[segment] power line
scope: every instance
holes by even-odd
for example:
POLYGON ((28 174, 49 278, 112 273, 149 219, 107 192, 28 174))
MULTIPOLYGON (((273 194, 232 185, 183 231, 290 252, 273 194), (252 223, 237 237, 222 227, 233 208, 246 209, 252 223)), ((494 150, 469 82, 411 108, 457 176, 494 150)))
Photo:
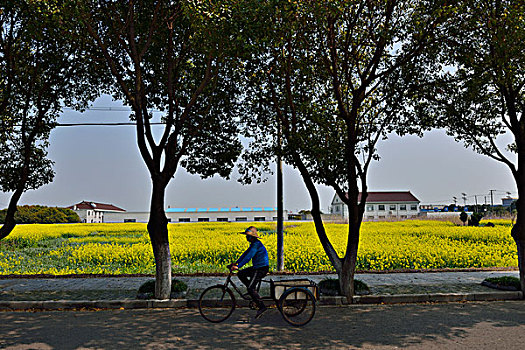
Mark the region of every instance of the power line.
MULTIPOLYGON (((115 123, 63 123, 55 124, 56 127, 70 127, 89 126, 135 126, 138 124, 131 122, 117 122, 115 123)), ((162 122, 151 122, 148 124, 153 125, 166 125, 166 123, 162 122)))
MULTIPOLYGON (((137 124, 133 122, 117 122, 113 123, 60 123, 54 124, 54 127, 71 127, 90 126, 111 126, 109 127, 118 126, 136 126, 137 124)), ((148 124, 153 125, 166 125, 166 123, 164 122, 151 122, 148 124)), ((20 125, 13 125, 13 127, 23 127, 20 125)))
MULTIPOLYGON (((98 111, 117 112, 133 112, 132 108, 126 107, 121 107, 101 106, 92 106, 94 107, 89 107, 84 109, 84 111, 98 111)), ((61 108, 63 109, 76 111, 80 113, 82 113, 81 112, 74 108, 70 107, 65 107, 65 106, 61 108)), ((154 109, 148 109, 149 112, 162 112, 162 111, 154 109)))

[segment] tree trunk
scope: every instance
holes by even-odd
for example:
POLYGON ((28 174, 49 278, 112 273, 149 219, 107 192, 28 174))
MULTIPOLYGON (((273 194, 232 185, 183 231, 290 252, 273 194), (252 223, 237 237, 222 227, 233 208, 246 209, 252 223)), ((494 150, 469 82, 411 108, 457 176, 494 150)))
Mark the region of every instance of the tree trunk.
POLYGON ((341 272, 337 275, 339 275, 340 289, 341 294, 347 298, 348 303, 352 303, 353 296, 355 292, 354 278, 355 274, 355 270, 357 258, 357 245, 353 246, 355 250, 356 254, 352 254, 348 256, 349 257, 343 261, 341 272))
POLYGON ((17 211, 17 206, 22 194, 23 194, 24 190, 19 188, 13 194, 10 200, 7 210, 4 224, 0 228, 0 240, 8 236, 12 232, 16 225, 15 219, 14 217, 17 211))
POLYGON ((164 204, 165 190, 166 186, 159 183, 160 181, 153 179, 153 188, 151 202, 151 210, 149 220, 147 227, 151 242, 155 259, 156 269, 155 298, 163 300, 170 298, 171 290, 171 280, 172 276, 171 265, 171 258, 168 235, 168 221, 164 209, 164 204))
POLYGON ((516 206, 517 208, 517 213, 516 222, 513 227, 511 233, 517 245, 518 261, 521 289, 525 293, 525 265, 524 267, 525 259, 525 201, 522 196, 525 196, 525 190, 520 190, 519 183, 518 181, 518 198, 516 206))
POLYGON ((359 211, 357 202, 355 203, 356 208, 349 208, 349 227, 347 247, 346 253, 344 259, 343 258, 342 270, 339 277, 340 289, 341 294, 347 297, 348 302, 351 303, 355 292, 354 279, 357 262, 357 258, 359 242, 359 234, 361 221, 359 218, 359 211), (355 215, 351 215, 353 211, 355 215))
POLYGON ((511 234, 515 241, 517 246, 518 262, 521 288, 524 300, 525 298, 525 220, 525 145, 521 138, 517 138, 518 152, 518 165, 514 175, 518 191, 518 199, 516 203, 517 214, 515 223, 511 230, 511 234))
POLYGON ((294 153, 293 156, 294 163, 298 169, 308 190, 312 204, 311 214, 313 219, 316 231, 324 250, 337 273, 340 274, 342 267, 341 261, 327 236, 324 226, 321 214, 320 199, 314 183, 307 169, 298 154, 294 153))

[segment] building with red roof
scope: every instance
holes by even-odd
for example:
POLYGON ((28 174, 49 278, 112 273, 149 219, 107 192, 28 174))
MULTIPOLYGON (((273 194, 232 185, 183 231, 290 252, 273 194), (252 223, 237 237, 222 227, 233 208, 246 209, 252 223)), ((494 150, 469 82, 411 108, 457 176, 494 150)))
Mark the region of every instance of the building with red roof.
POLYGON ((124 213, 127 211, 112 204, 101 203, 86 201, 81 202, 68 207, 70 209, 74 211, 78 214, 80 218, 83 223, 101 223, 105 222, 104 218, 105 214, 110 213, 124 213))
MULTIPOLYGON (((366 200, 366 205, 363 219, 368 221, 390 219, 404 219, 416 217, 420 214, 420 201, 409 191, 369 191, 366 200)), ((345 218, 348 218, 348 211, 347 207, 341 200, 339 196, 335 194, 332 201, 330 209, 331 214, 340 215, 345 218)), ((361 200, 361 192, 358 199, 361 200)))

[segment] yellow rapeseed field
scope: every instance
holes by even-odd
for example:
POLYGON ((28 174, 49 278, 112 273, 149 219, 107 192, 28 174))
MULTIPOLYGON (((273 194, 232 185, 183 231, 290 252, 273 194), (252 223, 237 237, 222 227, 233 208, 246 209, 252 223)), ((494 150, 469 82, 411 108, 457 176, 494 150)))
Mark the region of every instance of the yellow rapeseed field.
MULTIPOLYGON (((83 273, 154 273, 154 260, 145 224, 127 223, 118 224, 19 225, 7 239, 0 242, 0 274, 35 274, 39 273, 58 274, 83 273)), ((357 269, 369 270, 419 269, 424 268, 508 267, 517 265, 516 248, 510 234, 510 221, 496 221, 496 227, 463 227, 440 221, 408 221, 398 222, 366 222, 362 226, 357 269)), ((246 223, 169 224, 170 242, 174 271, 191 273, 198 272, 225 272, 224 266, 233 261, 247 248, 248 244, 240 232, 244 230, 246 223)), ((317 237, 312 222, 292 222, 285 225, 285 269, 291 271, 324 271, 332 269, 317 237)), ((262 240, 269 252, 271 265, 275 266, 276 237, 274 223, 256 223, 262 240)), ((347 225, 327 223, 326 228, 335 248, 342 254, 346 245, 347 225)))

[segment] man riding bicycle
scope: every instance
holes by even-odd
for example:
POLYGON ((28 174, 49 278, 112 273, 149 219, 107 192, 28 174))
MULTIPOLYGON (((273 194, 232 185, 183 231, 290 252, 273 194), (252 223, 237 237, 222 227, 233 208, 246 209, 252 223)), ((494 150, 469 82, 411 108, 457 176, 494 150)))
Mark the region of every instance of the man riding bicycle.
POLYGON ((244 231, 247 241, 250 242, 250 246, 235 263, 228 265, 228 268, 232 271, 237 270, 252 260, 252 266, 239 271, 238 276, 241 281, 247 288, 249 294, 258 307, 256 318, 259 318, 267 309, 263 301, 257 291, 257 287, 263 277, 267 275, 269 271, 269 260, 267 250, 259 238, 256 227, 250 226, 244 231))

